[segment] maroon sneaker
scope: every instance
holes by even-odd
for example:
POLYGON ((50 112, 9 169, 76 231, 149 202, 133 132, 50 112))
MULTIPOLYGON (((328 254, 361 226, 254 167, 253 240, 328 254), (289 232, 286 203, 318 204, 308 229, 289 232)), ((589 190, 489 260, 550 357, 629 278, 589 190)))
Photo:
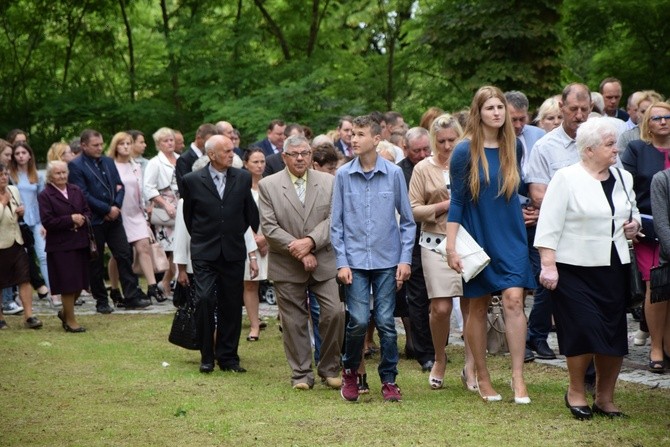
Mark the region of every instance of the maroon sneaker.
POLYGON ((384 401, 389 402, 398 402, 402 401, 402 397, 400 389, 395 383, 389 382, 384 382, 382 386, 382 390, 381 390, 383 397, 384 401))
POLYGON ((357 380, 357 376, 356 372, 349 369, 344 369, 342 375, 342 380, 341 395, 345 400, 354 402, 358 401, 359 395, 357 380))

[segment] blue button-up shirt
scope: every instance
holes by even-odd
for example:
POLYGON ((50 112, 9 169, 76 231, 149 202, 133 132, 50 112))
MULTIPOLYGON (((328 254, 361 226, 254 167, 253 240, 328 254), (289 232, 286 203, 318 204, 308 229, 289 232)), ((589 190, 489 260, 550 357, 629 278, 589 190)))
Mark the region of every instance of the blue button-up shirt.
POLYGON ((408 196, 407 188, 402 170, 378 155, 375 167, 372 172, 364 173, 357 157, 337 170, 332 201, 331 240, 336 256, 337 268, 346 267, 365 270, 390 268, 402 263, 410 265, 416 229, 408 196), (399 215, 399 223, 396 219, 396 210, 399 215))

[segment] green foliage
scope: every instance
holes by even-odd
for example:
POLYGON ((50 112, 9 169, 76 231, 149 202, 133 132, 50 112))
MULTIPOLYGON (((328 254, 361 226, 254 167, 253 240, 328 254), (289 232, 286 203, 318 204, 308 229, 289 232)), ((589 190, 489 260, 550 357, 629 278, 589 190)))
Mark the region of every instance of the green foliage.
POLYGON ((588 83, 591 88, 597 89, 600 81, 606 77, 613 76, 619 78, 623 83, 625 95, 641 89, 654 89, 667 95, 670 91, 670 28, 670 0, 641 0, 633 2, 622 0, 599 0, 587 2, 576 0, 566 0, 562 26, 565 31, 564 40, 569 51, 567 56, 570 63, 566 77, 570 80, 578 80, 588 83))
POLYGON ((0 51, 4 58, 0 71, 0 136, 16 126, 29 132, 40 161, 53 141, 72 138, 88 126, 98 129, 107 137, 122 129, 135 128, 150 133, 163 125, 181 129, 189 140, 200 123, 225 119, 241 130, 244 145, 260 139, 269 120, 276 118, 307 124, 318 134, 334 127, 340 115, 392 109, 402 112, 409 123, 415 123, 430 105, 453 111, 467 106, 475 89, 484 84, 525 91, 534 107, 569 81, 580 80, 594 87, 605 75, 621 78, 626 91, 645 87, 670 92, 669 22, 670 0, 535 1, 455 0, 315 0, 304 2, 277 0, 230 1, 202 0, 5 0, 0 3, 0 51))

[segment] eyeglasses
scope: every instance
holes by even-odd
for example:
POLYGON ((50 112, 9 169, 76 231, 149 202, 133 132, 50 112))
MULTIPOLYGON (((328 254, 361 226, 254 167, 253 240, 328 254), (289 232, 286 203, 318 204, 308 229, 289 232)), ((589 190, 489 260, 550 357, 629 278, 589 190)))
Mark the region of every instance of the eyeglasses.
POLYGON ((295 152, 291 153, 285 152, 283 153, 288 156, 296 159, 299 157, 301 157, 306 158, 310 156, 312 152, 310 151, 303 151, 301 152, 295 152))
POLYGON ((663 116, 652 116, 651 115, 650 120, 656 122, 660 122, 661 120, 665 120, 669 122, 670 122, 670 115, 665 115, 663 116))

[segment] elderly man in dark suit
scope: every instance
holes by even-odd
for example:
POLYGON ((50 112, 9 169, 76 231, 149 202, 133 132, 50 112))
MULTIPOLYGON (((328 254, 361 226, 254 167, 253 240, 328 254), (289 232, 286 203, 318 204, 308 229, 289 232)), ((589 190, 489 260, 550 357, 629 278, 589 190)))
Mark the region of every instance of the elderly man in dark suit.
POLYGON ((204 373, 213 372, 215 359, 223 371, 246 372, 240 365, 238 346, 241 329, 244 272, 247 255, 249 256, 252 278, 257 275, 259 269, 253 251, 247 254, 244 233, 250 227, 257 232, 259 224, 258 210, 251 192, 252 178, 247 171, 231 167, 233 159, 233 142, 223 135, 215 135, 206 142, 205 149, 210 161, 206 167, 186 175, 183 179, 184 220, 191 237, 191 251, 197 302, 196 314, 201 355, 200 371, 204 373), (216 328, 216 344, 212 341, 216 328), (217 291, 217 282, 222 285, 217 291))
POLYGON ((294 389, 307 390, 313 388, 314 380, 311 361, 312 353, 308 326, 309 314, 305 303, 307 287, 317 299, 320 307, 319 330, 322 339, 318 372, 327 386, 339 389, 341 385, 340 373, 340 354, 344 330, 344 309, 339 297, 335 277, 337 272, 335 258, 330 241, 330 208, 334 176, 311 169, 311 150, 308 140, 301 136, 291 136, 286 140, 283 155, 286 169, 261 180, 259 184, 259 203, 263 233, 269 245, 269 278, 273 280, 278 297, 279 314, 282 322, 284 350, 292 372, 291 381, 294 389))
MULTIPOLYGON (((69 162, 69 182, 78 186, 83 192, 92 214, 91 222, 98 250, 102 254, 106 243, 117 262, 124 298, 124 307, 128 309, 148 307, 150 303, 139 287, 137 276, 132 272, 132 252, 122 223, 121 208, 124 196, 124 187, 113 160, 103 155, 103 139, 100 133, 89 128, 81 134, 81 143, 82 155, 69 162)), ((104 255, 90 262, 91 292, 96 301, 96 312, 108 314, 114 311, 108 304, 108 297, 104 281, 104 255)))

